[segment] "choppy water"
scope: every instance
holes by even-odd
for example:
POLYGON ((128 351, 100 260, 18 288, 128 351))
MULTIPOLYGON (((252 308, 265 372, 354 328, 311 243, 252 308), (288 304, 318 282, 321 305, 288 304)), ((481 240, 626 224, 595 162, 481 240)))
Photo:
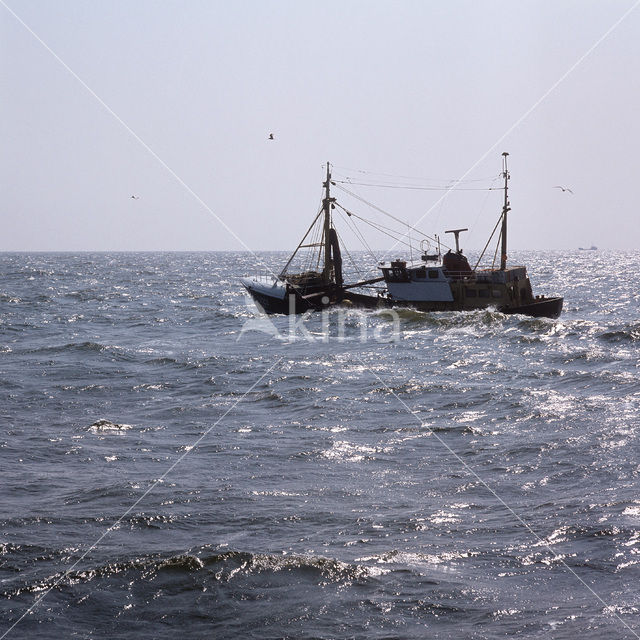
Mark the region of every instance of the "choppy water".
MULTIPOLYGON (((559 320, 531 319, 491 312, 433 314, 400 311, 400 341, 390 342, 392 319, 380 312, 329 313, 327 342, 319 313, 304 324, 315 341, 291 337, 288 317, 274 320, 281 337, 241 328, 252 315, 235 277, 254 271, 249 254, 1 254, 0 262, 0 636, 11 638, 93 637, 130 638, 344 638, 633 638, 640 634, 640 530, 639 457, 640 253, 515 253, 513 254, 530 267, 535 293, 564 293, 566 309, 559 320)), ((279 265, 281 255, 265 256, 279 265)))

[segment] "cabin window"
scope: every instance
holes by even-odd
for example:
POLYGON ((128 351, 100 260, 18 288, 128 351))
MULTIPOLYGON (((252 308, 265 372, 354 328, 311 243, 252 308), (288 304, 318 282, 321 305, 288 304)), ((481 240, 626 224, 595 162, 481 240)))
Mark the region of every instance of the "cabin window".
POLYGON ((486 298, 490 297, 490 290, 488 289, 480 289, 479 292, 479 297, 486 298))
POLYGON ((414 273, 416 279, 425 279, 426 275, 426 270, 424 267, 416 270, 414 273))
POLYGON ((393 267, 390 269, 384 269, 383 272, 386 282, 409 282, 410 280, 409 273, 406 268, 402 267, 393 267))
POLYGON ((477 295, 477 293, 475 289, 465 288, 465 295, 470 298, 472 297, 476 297, 477 295))
POLYGON ((493 289, 492 292, 492 296, 495 298, 501 298, 502 296, 502 292, 498 289, 493 289))
POLYGON ((428 274, 430 279, 438 279, 439 277, 439 271, 437 270, 429 270, 428 274))

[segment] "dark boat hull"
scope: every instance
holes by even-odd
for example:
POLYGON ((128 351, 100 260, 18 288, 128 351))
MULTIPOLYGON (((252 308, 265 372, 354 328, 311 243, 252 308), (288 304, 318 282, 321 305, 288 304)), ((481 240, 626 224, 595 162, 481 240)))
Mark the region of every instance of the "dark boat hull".
POLYGON ((541 297, 532 303, 516 307, 499 309, 506 314, 520 314, 535 317, 545 317, 554 319, 559 317, 562 311, 563 305, 563 297, 557 297, 547 298, 541 297))
POLYGON ((283 314, 288 315, 292 313, 297 314, 303 313, 311 309, 315 308, 310 304, 299 296, 292 294, 287 295, 283 298, 270 296, 250 288, 246 288, 254 300, 266 314, 283 314))
MULTIPOLYGON (((319 304, 315 296, 308 300, 301 296, 290 292, 282 298, 268 295, 263 292, 247 287, 247 289, 259 306, 268 314, 297 314, 343 304, 366 309, 401 307, 410 307, 427 312, 458 311, 469 311, 487 308, 491 305, 472 307, 463 307, 457 301, 447 302, 421 302, 395 301, 385 297, 365 295, 345 290, 340 298, 335 297, 327 304, 319 304)), ((558 318, 562 312, 563 304, 563 297, 541 297, 528 304, 513 307, 507 306, 500 307, 499 311, 506 314, 519 314, 536 317, 558 318)))
MULTIPOLYGON (((505 314, 518 314, 536 317, 545 317, 553 319, 558 318, 561 313, 564 299, 560 297, 536 299, 533 303, 517 306, 506 306, 498 307, 498 311, 505 314)), ((472 306, 463 306, 459 303, 455 301, 451 302, 413 302, 387 301, 387 306, 406 307, 411 307, 426 312, 459 311, 473 311, 491 308, 492 304, 472 306)))
POLYGON ((318 310, 338 304, 343 300, 344 292, 337 290, 315 292, 305 295, 293 292, 289 289, 283 297, 270 295, 262 288, 258 289, 250 286, 245 285, 247 290, 254 300, 266 314, 283 314, 287 315, 304 313, 311 310, 318 310))
MULTIPOLYGON (((402 307, 412 307, 425 312, 432 312, 474 310, 469 308, 463 309, 455 303, 442 303, 436 304, 397 302, 384 298, 352 293, 348 292, 343 300, 334 302, 326 306, 333 306, 344 304, 367 309, 402 307)), ((249 291, 254 299, 267 314, 299 314, 311 310, 318 310, 318 307, 313 306, 298 296, 291 294, 283 299, 275 298, 258 293, 254 291, 249 291)), ((519 314, 534 317, 558 318, 561 314, 563 306, 563 297, 539 299, 533 303, 516 307, 503 307, 498 310, 506 314, 519 314)), ((488 307, 478 307, 475 309, 480 309, 488 307)))

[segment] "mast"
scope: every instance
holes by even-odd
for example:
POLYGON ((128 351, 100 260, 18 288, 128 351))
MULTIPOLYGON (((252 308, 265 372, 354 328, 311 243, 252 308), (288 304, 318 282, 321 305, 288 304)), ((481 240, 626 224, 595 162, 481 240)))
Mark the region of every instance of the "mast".
POLYGON ((507 252, 507 214, 510 209, 508 199, 508 183, 509 175, 507 167, 507 158, 509 154, 506 152, 502 152, 503 160, 503 167, 504 187, 504 202, 502 216, 501 238, 502 242, 501 249, 501 263, 500 270, 506 270, 507 252))
POLYGON ((331 206, 332 200, 330 196, 330 184, 331 180, 330 167, 330 163, 327 161, 327 168, 326 181, 324 185, 325 189, 325 198, 323 199, 324 221, 324 259, 323 278, 326 283, 330 283, 331 274, 333 263, 331 251, 330 233, 331 227, 331 206))

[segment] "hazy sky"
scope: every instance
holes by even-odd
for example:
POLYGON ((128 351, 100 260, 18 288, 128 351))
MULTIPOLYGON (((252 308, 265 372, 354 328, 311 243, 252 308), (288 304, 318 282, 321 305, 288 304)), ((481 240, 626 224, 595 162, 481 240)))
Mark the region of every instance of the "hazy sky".
MULTIPOLYGON (((625 249, 640 249, 639 200, 640 158, 640 8, 638 0, 434 1, 167 1, 5 0, 0 6, 0 168, 2 176, 0 250, 195 250, 293 249, 318 209, 325 162, 329 159, 343 173, 370 178, 356 170, 442 181, 459 178, 477 163, 467 178, 490 178, 501 172, 501 151, 510 151, 511 248, 573 248, 586 245, 625 249), (7 10, 8 6, 191 189, 191 193, 7 10), (583 56, 633 7, 632 11, 582 61, 583 56), (245 243, 233 237, 202 202, 245 243), (562 192, 554 185, 567 185, 574 193, 562 192)), ((456 191, 434 207, 444 192, 357 187, 358 193, 403 219, 418 221, 423 231, 441 233, 450 227, 473 227, 464 246, 481 248, 501 209, 501 192, 456 191)))

